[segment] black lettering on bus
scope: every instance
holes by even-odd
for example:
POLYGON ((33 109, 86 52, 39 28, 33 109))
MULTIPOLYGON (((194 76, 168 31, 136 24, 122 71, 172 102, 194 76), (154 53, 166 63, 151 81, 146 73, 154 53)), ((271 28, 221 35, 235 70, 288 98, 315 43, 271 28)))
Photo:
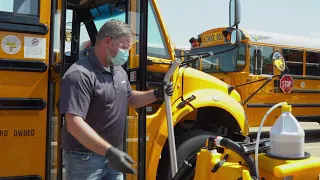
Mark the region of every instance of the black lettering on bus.
POLYGON ((209 42, 212 42, 214 38, 214 35, 210 35, 209 38, 209 42))
POLYGON ((217 36, 217 41, 222 41, 223 39, 223 34, 222 33, 218 33, 217 36))
POLYGON ((14 136, 23 137, 34 136, 35 132, 33 129, 23 129, 21 130, 14 130, 14 136))
POLYGON ((204 44, 209 43, 211 43, 217 41, 223 41, 224 39, 224 37, 222 33, 213 33, 215 34, 205 35, 203 36, 202 41, 204 44))
POLYGON ((7 137, 8 135, 8 131, 6 130, 0 130, 0 137, 7 137))
POLYGON ((205 35, 203 38, 203 43, 209 43, 214 41, 215 37, 215 35, 213 34, 209 35, 205 35))

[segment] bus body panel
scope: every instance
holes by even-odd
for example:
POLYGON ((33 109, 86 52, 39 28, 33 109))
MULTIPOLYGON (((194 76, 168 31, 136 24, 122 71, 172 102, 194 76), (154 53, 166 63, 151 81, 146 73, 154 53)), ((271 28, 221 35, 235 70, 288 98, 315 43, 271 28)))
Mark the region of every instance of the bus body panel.
POLYGON ((0 157, 1 161, 0 168, 0 177, 10 177, 14 180, 13 176, 36 176, 45 179, 47 163, 48 143, 48 137, 49 137, 47 116, 51 108, 49 94, 50 49, 51 7, 51 1, 40 1, 33 1, 33 4, 27 1, 11 1, 14 3, 9 3, 4 1, 0 3, 4 8, 6 12, 1 12, 0 16, 8 18, 1 19, 1 24, 6 27, 6 30, 0 32, 0 40, 1 44, 0 53, 0 61, 1 65, 0 70, 0 120, 1 124, 0 135, 0 157), (30 23, 22 26, 13 24, 10 24, 14 22, 22 22, 26 23, 30 23), (40 31, 32 31, 33 26, 38 26, 40 31))
MULTIPOLYGON (((320 122, 320 105, 318 101, 320 98, 320 69, 319 65, 320 59, 320 39, 293 36, 267 32, 261 32, 253 30, 244 30, 240 29, 243 34, 243 52, 245 52, 245 57, 241 59, 246 64, 243 66, 237 63, 237 69, 233 72, 210 72, 207 67, 208 60, 204 60, 196 68, 220 79, 228 79, 229 84, 234 86, 258 80, 265 79, 273 75, 281 75, 281 71, 277 69, 271 59, 271 56, 274 51, 278 51, 283 54, 286 62, 289 68, 289 73, 293 79, 293 90, 289 93, 282 93, 279 82, 282 77, 274 78, 260 90, 243 106, 247 114, 249 121, 249 126, 259 126, 261 121, 267 110, 277 103, 285 101, 293 106, 293 113, 299 121, 311 121, 320 122), (262 75, 253 74, 253 49, 258 48, 262 49, 264 60, 262 75)), ((191 54, 195 52, 204 51, 222 46, 228 46, 219 35, 227 28, 223 27, 209 30, 198 35, 203 42, 203 44, 197 47, 192 47, 190 51, 191 54)), ((243 102, 260 88, 265 81, 262 81, 235 88, 240 93, 242 102, 243 102)), ((271 113, 269 118, 265 121, 265 126, 272 126, 277 118, 277 114, 281 113, 280 109, 276 109, 271 113)), ((224 58, 223 61, 229 61, 228 58, 224 58)))

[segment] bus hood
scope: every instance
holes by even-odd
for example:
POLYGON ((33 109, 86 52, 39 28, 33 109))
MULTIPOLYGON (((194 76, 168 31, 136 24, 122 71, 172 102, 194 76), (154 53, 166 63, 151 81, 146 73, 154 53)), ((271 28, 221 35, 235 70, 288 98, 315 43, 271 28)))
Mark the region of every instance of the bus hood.
POLYGON ((222 92, 229 96, 229 95, 235 99, 239 102, 241 102, 241 97, 239 93, 235 90, 231 91, 231 93, 229 93, 229 85, 226 83, 215 77, 211 75, 195 69, 190 67, 188 67, 184 69, 183 74, 183 92, 186 93, 201 89, 214 89, 222 92))

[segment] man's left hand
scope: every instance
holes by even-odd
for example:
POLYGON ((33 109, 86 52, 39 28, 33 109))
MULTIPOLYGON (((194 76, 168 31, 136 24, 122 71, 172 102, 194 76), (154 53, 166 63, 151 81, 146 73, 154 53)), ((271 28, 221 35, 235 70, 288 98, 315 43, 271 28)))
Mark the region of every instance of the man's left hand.
POLYGON ((163 99, 164 97, 164 92, 169 96, 172 96, 173 94, 173 83, 171 82, 170 81, 168 85, 167 83, 167 86, 165 90, 164 90, 164 86, 159 87, 159 88, 154 90, 154 94, 157 99, 163 99))

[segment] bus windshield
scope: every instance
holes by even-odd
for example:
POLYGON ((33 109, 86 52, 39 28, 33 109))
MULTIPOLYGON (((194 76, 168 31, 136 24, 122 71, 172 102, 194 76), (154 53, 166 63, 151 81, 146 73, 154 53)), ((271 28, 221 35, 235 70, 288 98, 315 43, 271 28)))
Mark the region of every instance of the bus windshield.
MULTIPOLYGON (((245 66, 245 57, 246 53, 245 48, 245 44, 242 43, 237 46, 239 47, 227 52, 218 55, 214 55, 213 57, 202 58, 202 71, 207 73, 216 72, 230 72, 241 71, 245 66)), ((213 53, 233 48, 228 44, 223 44, 221 45, 212 46, 208 47, 198 48, 191 49, 191 54, 196 53, 203 53, 211 51, 213 53)))

